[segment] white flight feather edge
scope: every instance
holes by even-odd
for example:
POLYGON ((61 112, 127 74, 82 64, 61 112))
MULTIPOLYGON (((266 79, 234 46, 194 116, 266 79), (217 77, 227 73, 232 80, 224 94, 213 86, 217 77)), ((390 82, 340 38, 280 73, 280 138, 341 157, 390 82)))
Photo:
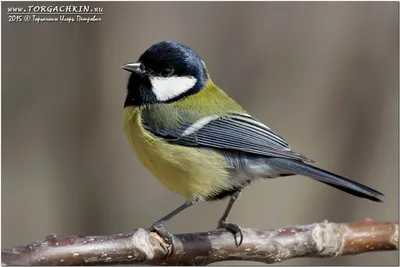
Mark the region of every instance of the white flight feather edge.
POLYGON ((178 77, 180 76, 160 77, 156 77, 154 76, 149 78, 152 85, 152 90, 156 97, 158 101, 166 101, 174 98, 180 95, 189 90, 196 84, 197 80, 194 76, 186 76, 178 77))
POLYGON ((233 115, 231 115, 232 118, 236 118, 240 120, 245 120, 247 119, 240 117, 243 116, 248 118, 250 119, 246 120, 252 123, 256 124, 262 127, 263 128, 267 128, 268 130, 272 130, 269 127, 253 118, 251 115, 243 113, 239 113, 241 114, 237 114, 241 116, 233 115))
POLYGON ((212 115, 210 116, 204 117, 198 120, 186 129, 185 130, 182 134, 182 136, 186 136, 192 134, 196 132, 212 121, 219 118, 220 117, 216 115, 212 115))
MULTIPOLYGON (((231 115, 232 118, 236 118, 241 120, 241 122, 236 122, 237 124, 241 124, 246 127, 251 128, 254 132, 258 132, 259 134, 271 139, 272 142, 275 142, 280 145, 280 149, 287 151, 291 151, 291 149, 285 140, 273 133, 268 127, 261 123, 254 120, 251 115, 245 114, 239 114, 246 117, 252 120, 245 119, 239 116, 231 115), (253 123, 259 126, 245 124, 246 121, 253 123), (270 132, 261 130, 263 128, 269 130, 270 132)), ((212 115, 200 119, 195 122, 185 130, 181 135, 184 136, 190 135, 198 131, 212 121, 221 118, 216 115, 212 115)))
POLYGON ((251 115, 245 114, 239 114, 239 116, 234 115, 230 116, 233 118, 238 118, 236 119, 243 121, 241 122, 236 122, 242 124, 252 129, 256 132, 259 132, 261 135, 266 136, 272 140, 270 141, 274 141, 282 146, 282 148, 281 149, 289 151, 291 151, 291 149, 287 143, 284 139, 273 132, 269 127, 262 123, 254 119, 251 115), (245 122, 249 122, 249 123, 257 125, 258 126, 248 125, 250 124, 245 124, 245 122), (250 118, 248 119, 247 119, 240 117, 241 116, 244 116, 250 118), (266 129, 270 131, 266 131, 263 129, 266 129))

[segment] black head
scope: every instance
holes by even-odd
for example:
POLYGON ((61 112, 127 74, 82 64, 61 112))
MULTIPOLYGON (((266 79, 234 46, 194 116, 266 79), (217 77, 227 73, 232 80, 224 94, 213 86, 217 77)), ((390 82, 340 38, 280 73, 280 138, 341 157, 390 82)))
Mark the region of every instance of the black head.
POLYGON ((147 104, 164 103, 169 103, 199 92, 205 86, 207 78, 207 73, 204 63, 200 58, 197 53, 187 46, 171 41, 163 41, 153 45, 142 54, 137 62, 125 64, 122 68, 132 73, 129 79, 128 86, 128 94, 125 102, 125 106, 135 106, 147 104))

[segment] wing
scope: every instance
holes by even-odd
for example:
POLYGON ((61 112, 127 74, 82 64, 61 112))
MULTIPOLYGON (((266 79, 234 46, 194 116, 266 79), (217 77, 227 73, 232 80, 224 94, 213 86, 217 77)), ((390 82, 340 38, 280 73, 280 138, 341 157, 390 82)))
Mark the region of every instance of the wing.
POLYGON ((280 157, 305 161, 314 162, 314 161, 302 155, 291 150, 286 141, 275 133, 269 128, 254 118, 247 114, 241 114, 233 113, 226 116, 217 116, 215 115, 203 117, 193 122, 181 124, 179 127, 167 128, 163 125, 156 125, 151 123, 150 120, 146 120, 146 116, 142 116, 143 125, 147 131, 164 140, 171 143, 188 146, 205 147, 220 149, 233 150, 267 156, 280 157))

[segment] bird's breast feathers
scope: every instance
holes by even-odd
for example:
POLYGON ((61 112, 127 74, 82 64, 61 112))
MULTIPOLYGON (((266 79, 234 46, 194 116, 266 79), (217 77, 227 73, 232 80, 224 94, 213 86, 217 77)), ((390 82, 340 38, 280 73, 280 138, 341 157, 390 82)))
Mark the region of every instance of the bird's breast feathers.
POLYGON ((142 108, 136 107, 126 107, 124 110, 124 130, 133 149, 144 166, 163 184, 168 188, 187 199, 202 199, 206 197, 218 194, 218 192, 229 186, 228 180, 229 176, 223 157, 217 153, 209 149, 202 149, 171 144, 160 138, 156 137, 145 129, 142 124, 142 108))

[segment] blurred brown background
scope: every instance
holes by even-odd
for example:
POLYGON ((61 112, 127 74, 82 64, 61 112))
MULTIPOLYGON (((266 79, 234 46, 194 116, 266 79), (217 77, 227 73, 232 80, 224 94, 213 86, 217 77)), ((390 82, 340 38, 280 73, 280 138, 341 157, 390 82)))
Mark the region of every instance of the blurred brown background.
MULTIPOLYGON (((301 2, 216 3, 92 2, 86 4, 105 8, 101 23, 7 23, 6 8, 17 4, 3 1, 2 47, 2 247, 9 247, 34 241, 50 233, 61 235, 111 234, 147 226, 182 203, 182 199, 165 188, 141 165, 129 146, 122 130, 122 110, 128 73, 119 68, 121 64, 135 60, 153 43, 163 40, 175 40, 191 46, 202 56, 215 82, 245 107, 248 111, 287 139, 293 149, 316 160, 319 166, 362 182, 385 193, 384 203, 380 204, 357 198, 306 178, 297 176, 261 182, 245 191, 233 210, 230 219, 245 227, 268 228, 297 224, 306 224, 325 220, 341 222, 362 220, 368 217, 380 221, 395 221, 398 217, 398 48, 398 2, 301 2)), ((227 201, 198 205, 184 212, 166 225, 171 232, 192 232, 214 228, 227 201)), ((282 264, 333 265, 398 265, 398 252, 365 254, 334 259, 303 259, 287 261, 282 264)))

